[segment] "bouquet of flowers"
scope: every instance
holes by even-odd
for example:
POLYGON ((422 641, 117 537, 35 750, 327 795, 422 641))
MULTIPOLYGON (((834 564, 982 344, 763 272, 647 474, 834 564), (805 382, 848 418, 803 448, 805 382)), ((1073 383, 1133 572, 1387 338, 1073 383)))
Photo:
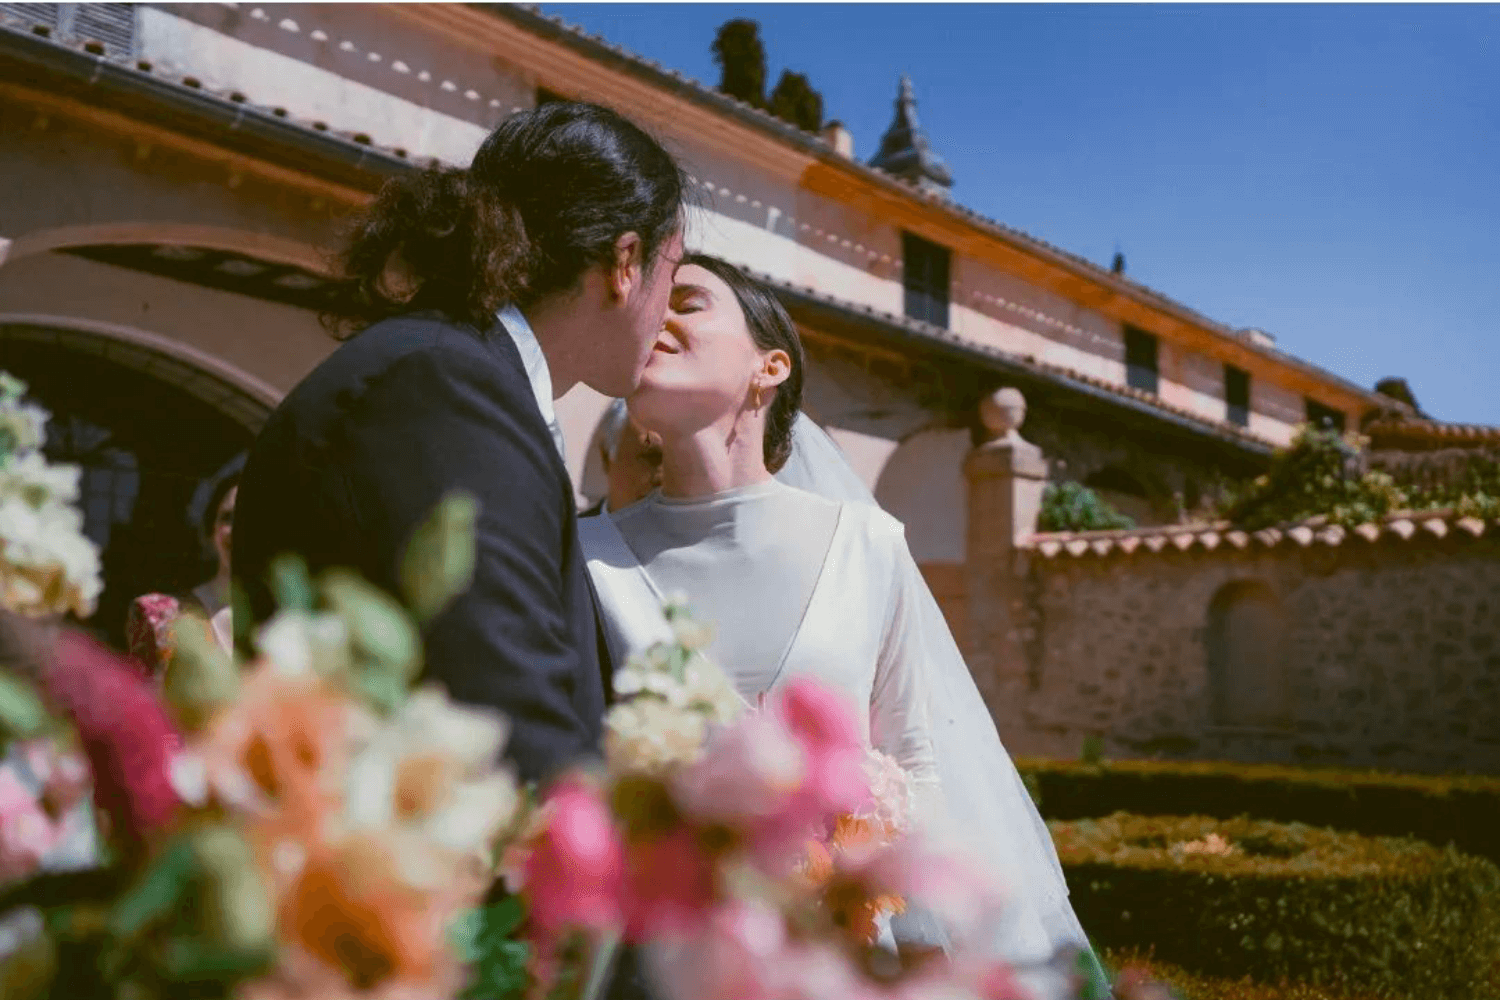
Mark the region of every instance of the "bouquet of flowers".
POLYGON ((911 829, 912 788, 896 763, 864 745, 853 708, 839 694, 810 680, 793 679, 750 710, 701 652, 708 637, 678 603, 665 609, 676 636, 631 662, 619 675, 627 700, 610 710, 604 767, 567 776, 548 791, 534 824, 510 849, 506 878, 530 914, 522 935, 533 950, 531 996, 601 996, 608 956, 620 941, 641 948, 657 983, 672 1000, 857 997, 872 1000, 1020 1000, 1088 996, 1085 985, 1055 976, 1058 990, 1045 996, 1025 989, 1010 967, 978 950, 958 951, 947 960, 906 967, 879 940, 884 915, 901 911, 906 899, 918 898, 960 936, 980 933, 1005 902, 1000 887, 975 874, 984 866, 926 843, 911 829))

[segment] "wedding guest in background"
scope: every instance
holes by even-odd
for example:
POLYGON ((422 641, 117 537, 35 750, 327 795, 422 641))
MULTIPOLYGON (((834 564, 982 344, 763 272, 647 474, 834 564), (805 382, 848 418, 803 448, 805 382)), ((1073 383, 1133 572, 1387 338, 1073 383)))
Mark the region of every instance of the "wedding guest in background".
POLYGON ((622 509, 642 499, 661 485, 661 452, 659 436, 642 429, 630 420, 625 400, 617 399, 611 403, 602 420, 600 455, 607 481, 607 494, 581 515, 585 517, 622 509))
POLYGON ((170 655, 170 627, 184 611, 193 612, 206 619, 222 621, 229 605, 231 546, 234 514, 240 476, 237 472, 226 476, 215 485, 200 521, 200 536, 206 549, 211 551, 216 567, 214 575, 181 595, 150 593, 138 597, 133 601, 127 616, 126 633, 129 653, 153 676, 161 673, 170 655))

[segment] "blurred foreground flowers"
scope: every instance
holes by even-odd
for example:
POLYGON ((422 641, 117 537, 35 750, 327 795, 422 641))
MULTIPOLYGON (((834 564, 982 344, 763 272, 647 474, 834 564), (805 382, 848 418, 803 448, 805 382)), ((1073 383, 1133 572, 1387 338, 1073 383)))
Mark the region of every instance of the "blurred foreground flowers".
POLYGON ((172 652, 158 686, 125 658, 54 622, 61 613, 86 614, 99 590, 97 554, 79 532, 75 471, 55 470, 37 457, 46 415, 20 404, 23 387, 0 378, 0 750, 0 996, 161 1000, 218 997, 252 1000, 498 1000, 603 996, 620 944, 632 946, 668 1000, 1013 1000, 1088 996, 1067 974, 1027 979, 978 945, 1005 900, 978 863, 925 842, 914 828, 911 788, 899 766, 863 745, 853 706, 815 682, 791 679, 752 710, 702 652, 709 636, 678 601, 664 609, 674 636, 620 669, 599 764, 558 777, 540 797, 501 765, 507 726, 495 713, 453 703, 441 689, 422 685, 420 627, 468 585, 474 561, 474 502, 449 497, 419 531, 402 569, 402 603, 342 570, 312 577, 294 557, 279 562, 273 576, 280 611, 251 638, 249 655, 231 654, 225 622, 179 617, 161 643, 172 652), (958 946, 943 960, 904 965, 892 949, 888 919, 915 900, 942 920, 958 946))

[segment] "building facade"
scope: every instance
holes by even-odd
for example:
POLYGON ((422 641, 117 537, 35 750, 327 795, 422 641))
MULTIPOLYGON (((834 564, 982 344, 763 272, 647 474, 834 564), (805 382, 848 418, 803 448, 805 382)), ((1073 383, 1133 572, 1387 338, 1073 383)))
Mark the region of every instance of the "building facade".
MULTIPOLYGON (((695 185, 688 244, 741 264, 774 286, 797 322, 810 352, 806 409, 831 431, 885 506, 904 520, 918 561, 942 565, 964 557, 963 458, 978 434, 975 405, 1001 384, 1020 388, 1031 403, 1026 433, 1046 454, 1051 477, 1089 482, 1144 524, 1169 522, 1231 480, 1254 474, 1305 419, 1353 425, 1385 399, 1280 351, 1264 333, 1233 330, 1114 272, 965 210, 951 198, 935 140, 921 132, 911 82, 896 83, 893 125, 869 166, 840 127, 814 136, 534 11, 502 4, 0 4, 0 367, 21 375, 56 416, 52 453, 85 466, 89 530, 105 548, 109 588, 99 614, 109 632, 133 593, 178 585, 200 569, 188 518, 212 478, 231 466, 280 397, 336 346, 318 320, 329 299, 328 255, 341 220, 389 177, 434 162, 464 166, 490 128, 510 113, 556 97, 609 103, 660 136, 680 157, 695 185)), ((606 400, 581 387, 558 403, 580 500, 602 492, 594 435, 606 400)))

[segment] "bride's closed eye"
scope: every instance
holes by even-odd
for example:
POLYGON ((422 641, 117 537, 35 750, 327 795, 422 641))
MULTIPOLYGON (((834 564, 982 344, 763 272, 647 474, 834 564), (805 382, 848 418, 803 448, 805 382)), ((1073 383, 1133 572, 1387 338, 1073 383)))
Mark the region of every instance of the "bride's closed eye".
POLYGON ((701 311, 709 306, 709 296, 706 290, 698 286, 692 285, 677 285, 672 292, 670 309, 675 313, 683 314, 701 311))

